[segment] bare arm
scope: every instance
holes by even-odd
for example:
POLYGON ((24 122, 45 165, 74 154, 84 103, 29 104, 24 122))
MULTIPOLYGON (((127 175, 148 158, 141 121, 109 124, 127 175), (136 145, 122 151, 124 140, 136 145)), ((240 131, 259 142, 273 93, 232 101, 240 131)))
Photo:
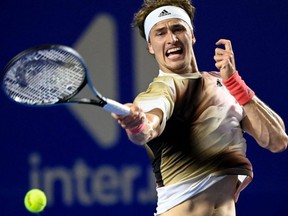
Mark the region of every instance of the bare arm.
POLYGON ((242 124, 243 130, 254 137, 258 144, 264 148, 268 149, 273 152, 279 152, 283 151, 287 148, 288 140, 287 134, 285 132, 285 126, 283 121, 278 114, 271 109, 258 98, 254 97, 253 99, 243 106, 247 116, 243 119, 242 124))
MULTIPOLYGON (((287 134, 285 132, 285 127, 283 121, 278 114, 277 114, 260 100, 260 99, 255 96, 253 98, 243 105, 244 110, 247 116, 243 119, 242 124, 243 129, 255 139, 259 145, 273 152, 279 152, 284 150, 287 148, 288 140, 287 134)), ((229 40, 221 39, 215 45, 223 45, 226 47, 224 49, 218 48, 215 49, 215 65, 220 71, 221 76, 223 81, 229 79, 233 75, 236 70, 234 56, 231 43, 229 40)))
POLYGON ((162 111, 159 109, 155 109, 151 111, 146 113, 141 110, 137 105, 133 104, 126 104, 130 107, 131 111, 130 115, 126 116, 120 116, 113 114, 111 115, 116 119, 117 119, 119 124, 125 129, 129 138, 133 143, 138 144, 144 144, 148 142, 152 139, 158 136, 160 132, 160 125, 162 121, 162 111), (143 125, 142 129, 138 132, 133 132, 134 129, 142 125, 143 123, 143 125))

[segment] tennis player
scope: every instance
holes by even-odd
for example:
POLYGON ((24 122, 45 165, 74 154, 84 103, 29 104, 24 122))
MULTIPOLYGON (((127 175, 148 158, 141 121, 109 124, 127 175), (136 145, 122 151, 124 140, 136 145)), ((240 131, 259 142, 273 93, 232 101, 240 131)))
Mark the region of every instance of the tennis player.
POLYGON ((252 166, 245 154, 246 150, 246 142, 243 136, 244 132, 250 134, 260 146, 274 152, 284 151, 287 147, 288 140, 282 119, 256 96, 252 89, 247 86, 236 69, 231 41, 222 38, 217 42, 214 56, 217 72, 199 72, 193 48, 196 41, 193 29, 194 8, 189 0, 151 0, 145 2, 134 18, 135 24, 139 29, 142 36, 147 41, 149 53, 154 56, 159 66, 159 73, 150 84, 145 92, 140 93, 132 104, 127 104, 131 109, 131 114, 126 117, 112 114, 126 131, 129 138, 134 143, 144 145, 151 160, 156 181, 158 201, 155 215, 168 216, 236 216, 235 204, 241 191, 250 183, 253 177, 252 166))

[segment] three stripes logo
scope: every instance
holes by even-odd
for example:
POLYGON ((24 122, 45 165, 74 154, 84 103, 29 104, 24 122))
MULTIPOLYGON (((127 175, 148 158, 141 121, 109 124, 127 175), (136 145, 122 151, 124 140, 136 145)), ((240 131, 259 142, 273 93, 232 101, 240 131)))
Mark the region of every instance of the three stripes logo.
POLYGON ((167 16, 165 15, 170 15, 171 13, 164 9, 159 15, 158 17, 167 16))

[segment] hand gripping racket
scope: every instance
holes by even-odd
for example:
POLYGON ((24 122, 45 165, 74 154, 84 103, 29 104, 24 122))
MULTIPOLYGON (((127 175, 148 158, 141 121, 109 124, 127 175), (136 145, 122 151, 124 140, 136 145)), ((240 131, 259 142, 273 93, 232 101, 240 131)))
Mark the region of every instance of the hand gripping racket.
POLYGON ((9 98, 20 104, 35 106, 40 106, 73 103, 84 104, 90 104, 98 106, 109 112, 112 112, 119 115, 127 115, 130 113, 130 109, 126 106, 115 101, 104 97, 98 92, 89 79, 88 70, 82 57, 73 49, 69 47, 61 45, 45 45, 31 48, 24 51, 15 56, 6 66, 1 76, 2 87, 9 98), (74 97, 87 85, 87 83, 95 97, 94 99, 82 98, 78 98, 74 97))

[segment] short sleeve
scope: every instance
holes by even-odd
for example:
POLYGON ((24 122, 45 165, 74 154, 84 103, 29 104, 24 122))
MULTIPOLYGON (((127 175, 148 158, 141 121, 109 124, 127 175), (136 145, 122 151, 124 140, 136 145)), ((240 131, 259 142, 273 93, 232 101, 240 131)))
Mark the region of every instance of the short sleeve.
POLYGON ((134 103, 138 105, 144 112, 148 112, 154 109, 160 109, 163 113, 163 119, 160 127, 162 132, 165 128, 166 122, 171 116, 173 112, 175 102, 176 98, 175 86, 174 81, 172 77, 166 77, 162 76, 160 77, 156 77, 153 81, 149 86, 146 91, 141 93, 135 98, 134 103))

